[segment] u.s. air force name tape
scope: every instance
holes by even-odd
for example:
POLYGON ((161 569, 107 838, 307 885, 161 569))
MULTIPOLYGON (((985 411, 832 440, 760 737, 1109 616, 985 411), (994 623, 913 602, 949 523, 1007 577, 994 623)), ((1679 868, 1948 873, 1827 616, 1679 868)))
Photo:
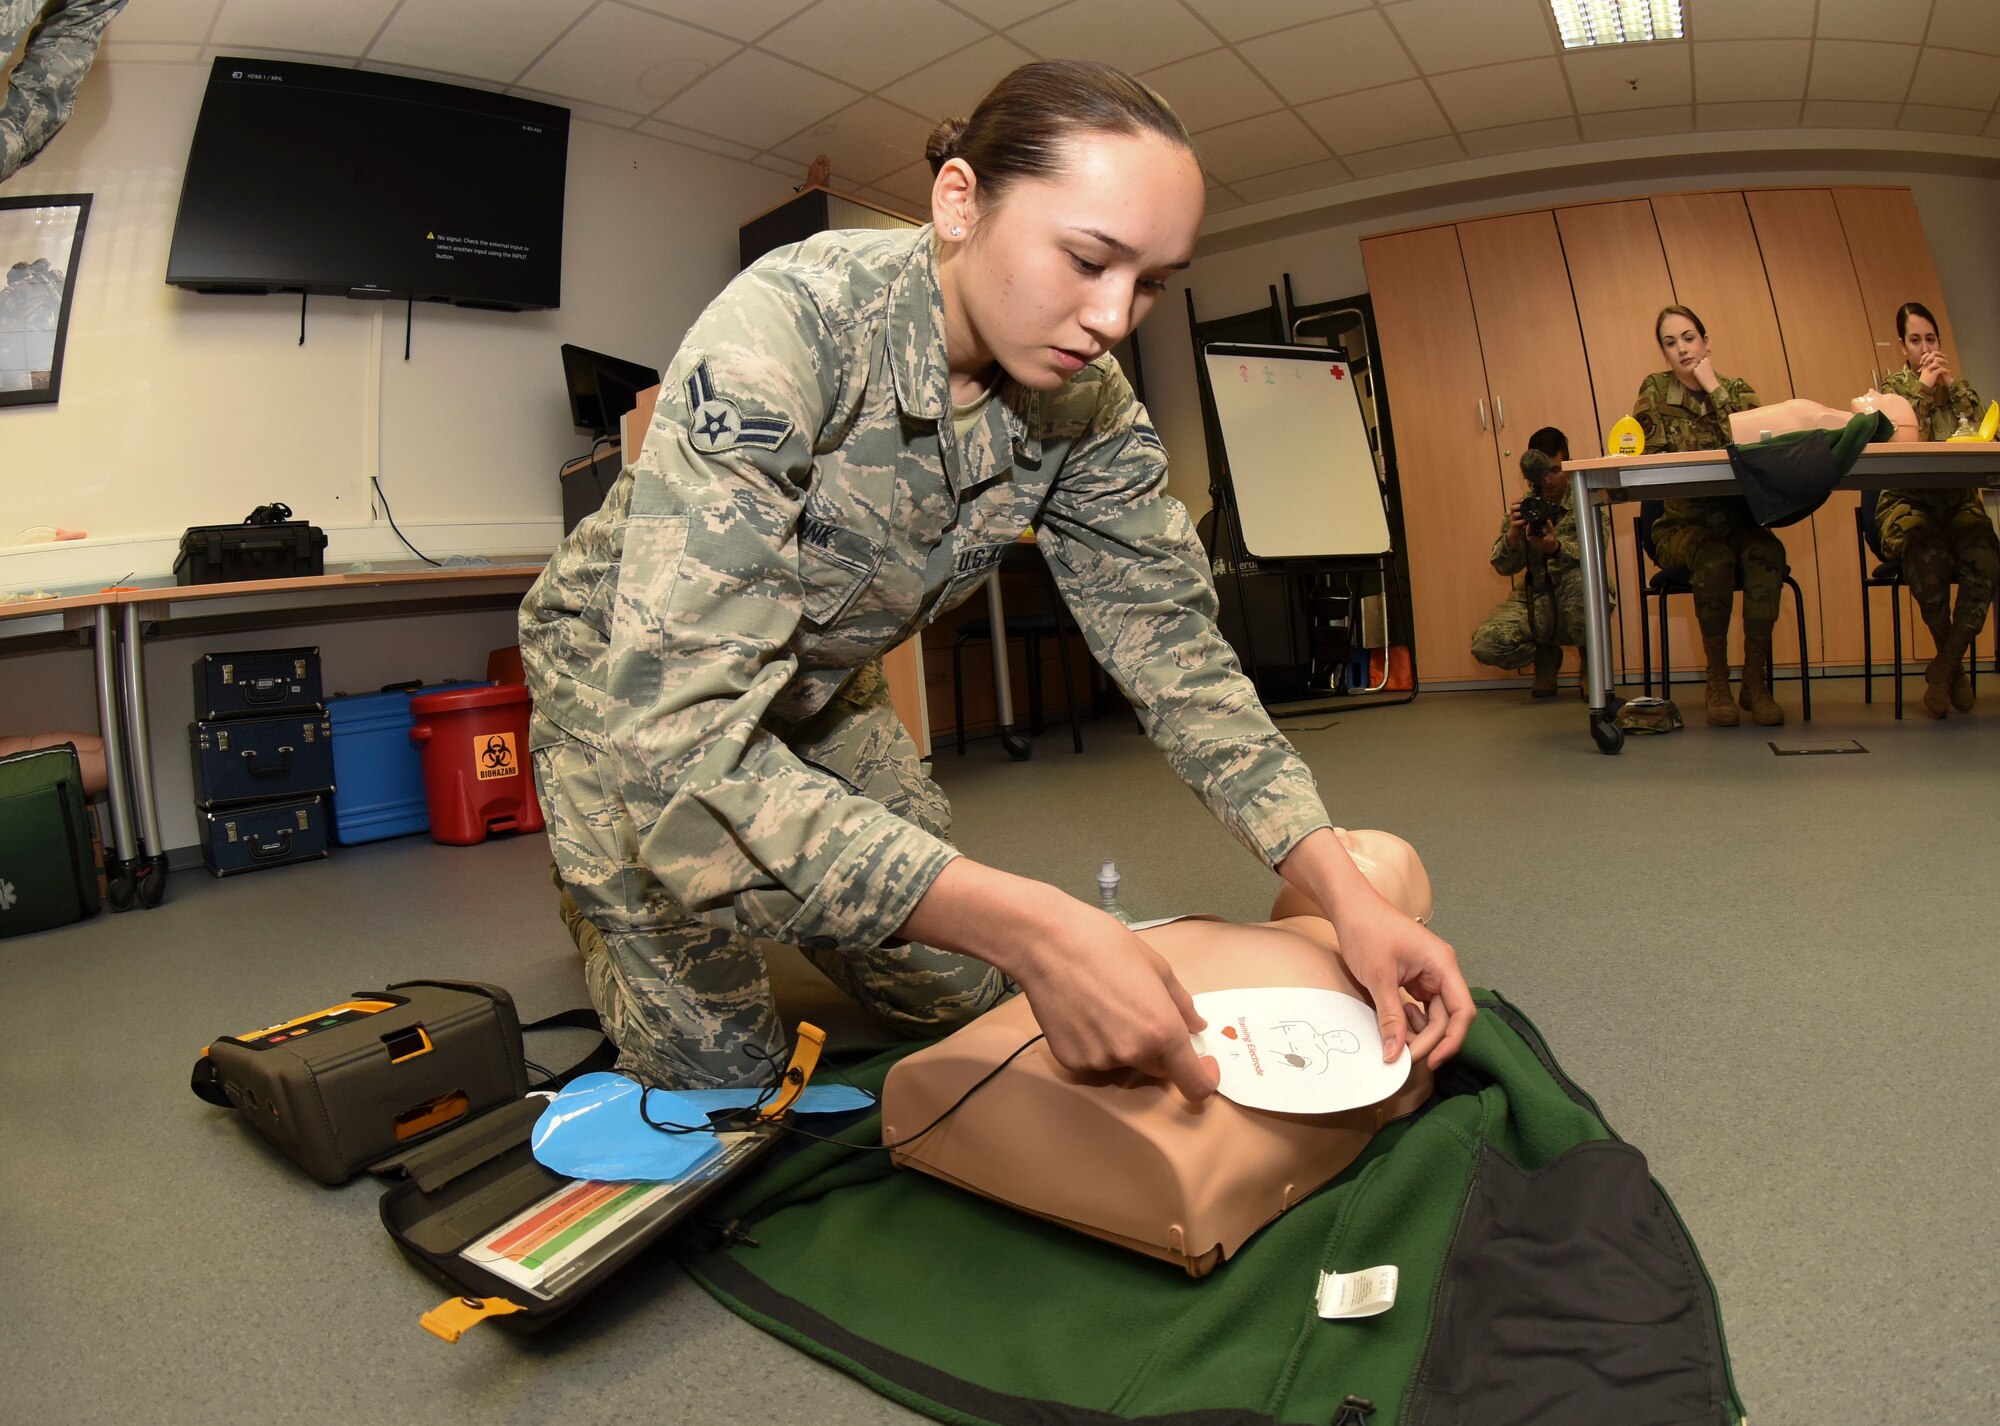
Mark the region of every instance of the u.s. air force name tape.
POLYGON ((701 361, 687 379, 685 385, 690 414, 688 422, 690 442, 696 451, 707 454, 720 453, 744 444, 775 450, 790 432, 791 424, 783 419, 767 417, 745 417, 733 401, 717 395, 706 361, 701 361))

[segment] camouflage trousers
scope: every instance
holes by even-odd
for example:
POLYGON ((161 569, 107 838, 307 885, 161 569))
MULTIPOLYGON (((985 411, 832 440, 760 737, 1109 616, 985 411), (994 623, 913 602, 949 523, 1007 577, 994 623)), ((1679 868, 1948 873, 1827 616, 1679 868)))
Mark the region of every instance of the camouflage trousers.
MULTIPOLYGON (((766 955, 773 944, 697 918, 677 902, 637 854, 638 831, 624 807, 609 754, 573 739, 536 750, 535 761, 561 893, 560 909, 581 954, 589 995, 619 1053, 618 1069, 646 1083, 667 1088, 701 1088, 765 1082, 771 1073, 751 1052, 780 1056, 789 1040, 772 994, 766 955)), ((799 758, 942 838, 949 834, 949 806, 941 790, 922 773, 915 746, 893 712, 879 664, 870 663, 819 713, 784 738, 799 758)), ((801 946, 810 962, 895 1031, 918 1039, 943 1034, 995 1005, 1010 988, 997 970, 976 960, 913 943, 879 947, 801 946)))
POLYGON ((1876 510, 1884 558, 1901 561, 1903 579, 1934 637, 1941 639, 1954 624, 1976 634, 1984 625, 2000 576, 2000 541, 1976 491, 1884 491, 1876 510), (1956 610, 1951 607, 1950 584, 1959 584, 1956 610))
POLYGON ((1553 578, 1553 592, 1536 588, 1531 597, 1528 590, 1520 587, 1492 610, 1476 629, 1471 640, 1471 653, 1480 663, 1499 668, 1518 669, 1532 664, 1537 646, 1581 645, 1585 639, 1585 606, 1582 570, 1571 568, 1553 578))
POLYGON ((1663 569, 1688 569, 1698 622, 1706 639, 1726 636, 1739 573, 1743 590, 1743 624, 1746 637, 1769 637, 1778 614, 1780 594, 1789 567, 1782 541, 1773 533, 1757 525, 1742 497, 1666 500, 1664 513, 1651 526, 1657 564, 1663 569))

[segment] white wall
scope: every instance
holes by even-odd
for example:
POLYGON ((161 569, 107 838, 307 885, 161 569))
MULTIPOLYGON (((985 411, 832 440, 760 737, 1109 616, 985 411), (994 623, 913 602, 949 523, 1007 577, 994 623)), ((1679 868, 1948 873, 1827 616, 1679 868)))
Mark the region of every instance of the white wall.
POLYGON ((4 188, 6 197, 88 191, 94 200, 80 263, 59 405, 0 410, 0 589, 92 587, 135 570, 139 578, 168 575, 178 535, 187 525, 236 522, 258 504, 280 499, 330 533, 329 560, 401 555, 390 529, 370 510, 369 477, 379 475, 399 524, 432 555, 547 552, 561 533, 557 467, 589 444, 570 424, 557 347, 566 341, 665 367, 686 328, 737 268, 737 225, 789 195, 784 178, 746 164, 578 120, 571 126, 561 309, 516 315, 418 304, 410 360, 403 361, 404 305, 312 298, 302 347, 297 297, 204 296, 168 287, 163 280, 183 169, 208 70, 205 64, 107 63, 93 69, 69 126, 4 188), (47 524, 88 530, 82 546, 11 546, 17 531, 47 524))
MULTIPOLYGON (((1264 306, 1269 288, 1289 272, 1297 302, 1309 304, 1362 293, 1367 287, 1358 241, 1367 235, 1492 213, 1646 193, 1779 185, 1892 184, 1910 187, 1927 232, 1955 330, 1966 377, 1984 394, 2000 397, 2000 265, 1995 264, 1992 235, 2000 229, 2000 179, 1898 170, 1887 160, 1884 167, 1689 174, 1685 163, 1675 164, 1670 177, 1634 164, 1632 177, 1616 182, 1521 192, 1521 184, 1498 196, 1442 203, 1416 195, 1407 208, 1375 202, 1365 220, 1343 223, 1202 255, 1161 302, 1140 334, 1148 405, 1172 460, 1171 488, 1197 517, 1209 508, 1207 464, 1183 292, 1193 291, 1198 318, 1206 320, 1264 306)), ((1422 420, 1421 397, 1395 391, 1389 391, 1394 421, 1422 420)), ((1703 313, 1719 339, 1727 336, 1726 316, 1703 313)))

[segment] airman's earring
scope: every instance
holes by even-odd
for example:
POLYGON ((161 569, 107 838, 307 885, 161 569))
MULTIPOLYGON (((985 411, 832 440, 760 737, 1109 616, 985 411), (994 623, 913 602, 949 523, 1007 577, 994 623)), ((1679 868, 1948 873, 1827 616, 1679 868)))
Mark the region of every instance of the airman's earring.
POLYGON ((953 226, 950 231, 952 236, 956 237, 962 235, 962 228, 958 226, 953 226))

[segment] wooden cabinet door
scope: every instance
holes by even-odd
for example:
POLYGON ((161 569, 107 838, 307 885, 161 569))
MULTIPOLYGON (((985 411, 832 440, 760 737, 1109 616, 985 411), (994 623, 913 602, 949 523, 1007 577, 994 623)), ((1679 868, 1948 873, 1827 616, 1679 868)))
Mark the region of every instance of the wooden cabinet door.
MULTIPOLYGON (((1762 251, 1743 193, 1731 191, 1659 196, 1650 200, 1678 302, 1699 314, 1707 329, 1717 372, 1746 379, 1764 403, 1777 403, 1795 395, 1762 251)), ((1820 646, 1816 548, 1811 525, 1805 523, 1777 532, 1787 548, 1788 563, 1805 596, 1809 652, 1820 646)), ((1690 600, 1677 597, 1670 606, 1676 667, 1702 667, 1701 644, 1690 600)), ((1788 591, 1774 633, 1774 656, 1780 665, 1795 665, 1801 656, 1788 591)), ((1731 659, 1741 661, 1741 622, 1732 620, 1731 659)))
POLYGON ((1545 210, 1458 224, 1458 233, 1494 412, 1493 429, 1504 506, 1527 493, 1518 465, 1531 435, 1542 426, 1554 426, 1566 433, 1573 456, 1586 457, 1603 454, 1574 298, 1553 213, 1545 210))
POLYGON ((1470 653, 1470 638, 1477 624, 1508 591, 1507 582, 1493 571, 1487 558, 1504 509, 1480 338, 1455 227, 1446 226, 1364 239, 1360 244, 1380 338, 1382 391, 1395 418, 1395 444, 1408 559, 1418 668, 1424 684, 1493 677, 1470 653))
MULTIPOLYGON (((1874 371, 1873 339, 1832 192, 1827 189, 1753 191, 1746 195, 1759 240, 1796 394, 1839 408, 1868 389, 1874 371)), ((1838 491, 1809 521, 1817 543, 1822 634, 1818 657, 1822 663, 1850 666, 1861 658, 1861 586, 1855 547, 1855 493, 1838 491)), ((1885 590, 1874 612, 1886 616, 1889 607, 1885 590)))
POLYGON ((1834 188, 1834 201, 1853 264, 1873 342, 1873 367, 1877 380, 1905 364, 1895 329, 1895 311, 1907 301, 1923 303, 1937 318, 1941 344, 1955 372, 1959 371, 1957 350, 1933 257, 1914 202, 1908 188, 1834 188))
MULTIPOLYGON (((1650 204, 1642 199, 1556 209, 1555 216, 1567 263, 1601 433, 1631 410, 1640 381, 1663 365, 1652 328, 1659 310, 1675 301, 1675 292, 1650 204)), ((1640 666, 1639 620, 1641 609, 1632 536, 1632 505, 1612 507, 1611 585, 1620 594, 1614 627, 1619 633, 1621 679, 1636 680, 1640 666)))

